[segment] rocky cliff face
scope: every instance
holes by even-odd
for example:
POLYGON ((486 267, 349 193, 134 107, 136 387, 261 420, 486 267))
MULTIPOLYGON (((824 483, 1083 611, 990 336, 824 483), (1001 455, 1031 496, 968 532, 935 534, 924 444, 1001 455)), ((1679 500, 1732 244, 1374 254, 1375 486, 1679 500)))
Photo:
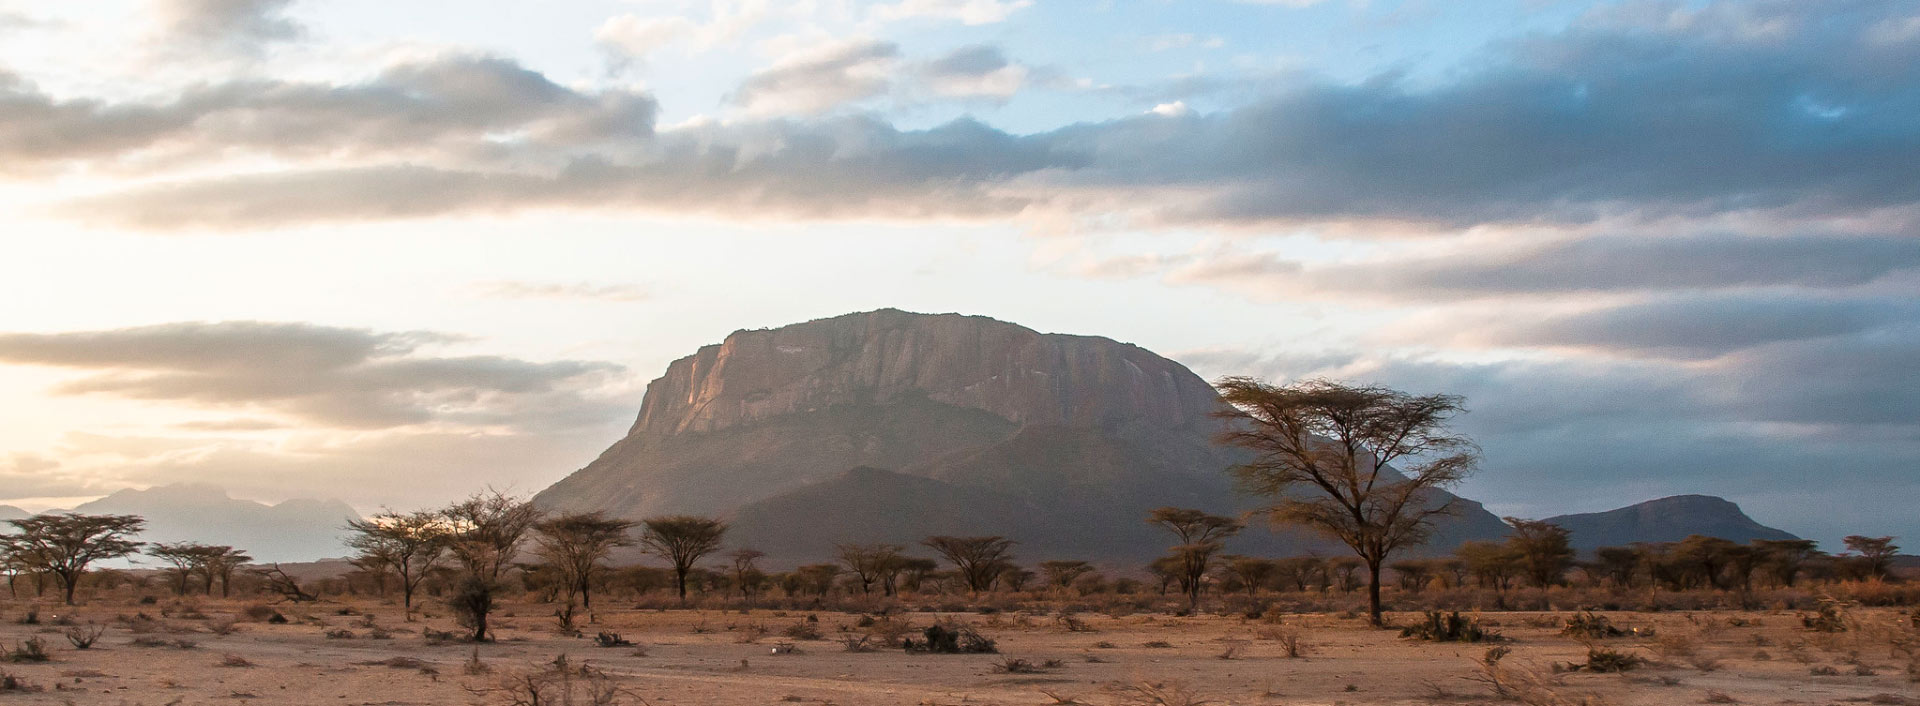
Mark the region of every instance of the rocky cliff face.
POLYGON ((742 331, 671 364, 666 374, 649 385, 641 412, 629 435, 662 435, 716 431, 780 416, 848 404, 886 405, 918 398, 989 413, 1015 424, 1102 426, 1138 423, 1167 429, 1185 426, 1215 410, 1217 400, 1208 384, 1178 364, 1140 348, 1102 338, 1039 333, 1022 327, 978 316, 910 314, 892 309, 826 319, 770 330, 742 331))
MULTIPOLYGON (((1239 460, 1238 452, 1210 443, 1222 422, 1211 415, 1222 406, 1211 386, 1180 364, 1135 346, 1097 337, 1048 334, 983 317, 880 310, 758 331, 742 331, 675 362, 650 387, 630 433, 587 466, 538 495, 535 502, 557 510, 604 510, 634 518, 664 513, 720 514, 735 520, 730 544, 753 546, 796 561, 824 558, 836 540, 912 544, 941 527, 985 528, 1020 539, 1025 560, 1065 557, 1134 561, 1160 554, 1166 543, 1142 522, 1149 508, 1175 504, 1226 513, 1246 508, 1223 471, 1239 460)), ((1465 504, 1463 516, 1443 528, 1436 545, 1501 535, 1506 527, 1476 504, 1465 504)), ((1279 553, 1308 548, 1300 534, 1247 533, 1237 551, 1279 553)))

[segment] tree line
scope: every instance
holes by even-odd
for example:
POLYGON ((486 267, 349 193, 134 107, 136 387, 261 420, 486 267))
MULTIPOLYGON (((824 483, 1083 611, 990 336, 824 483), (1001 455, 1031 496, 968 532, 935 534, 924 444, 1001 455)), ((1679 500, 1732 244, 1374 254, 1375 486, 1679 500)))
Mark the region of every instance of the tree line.
MULTIPOLYGON (((1226 378, 1216 384, 1226 404, 1221 442, 1252 451, 1250 461, 1230 469, 1242 491, 1266 502, 1246 519, 1175 507, 1156 508, 1144 519, 1174 541, 1167 554, 1144 568, 1163 594, 1176 587, 1194 610, 1208 588, 1256 595, 1260 590, 1368 590, 1369 619, 1383 625, 1382 590, 1389 572, 1400 590, 1415 594, 1431 586, 1477 586, 1503 592, 1522 584, 1543 588, 1579 579, 1592 585, 1749 591, 1756 583, 1790 586, 1803 577, 1887 579, 1897 547, 1891 537, 1848 537, 1848 555, 1829 558, 1804 539, 1745 543, 1694 536, 1680 542, 1601 548, 1587 561, 1575 556, 1565 529, 1540 521, 1506 518, 1512 530, 1503 542, 1467 542, 1450 557, 1393 560, 1430 539, 1436 522, 1454 511, 1455 499, 1444 491, 1471 474, 1480 456, 1472 441, 1448 429, 1463 403, 1456 395, 1424 395, 1317 380, 1278 387, 1249 378, 1226 378), (1347 548, 1351 556, 1272 559, 1224 554, 1225 542, 1257 518, 1273 524, 1305 527, 1347 548)), ((683 603, 693 589, 734 593, 748 601, 768 590, 824 596, 838 586, 862 596, 890 596, 940 581, 973 595, 989 592, 1131 590, 1146 587, 1125 577, 1108 584, 1090 562, 1053 559, 1025 569, 1013 559, 1014 540, 997 536, 931 536, 918 544, 945 562, 911 555, 901 544, 842 544, 834 561, 771 574, 758 566, 765 553, 736 547, 712 567, 700 563, 721 550, 728 524, 719 518, 675 514, 630 521, 597 512, 546 514, 524 499, 489 491, 440 508, 405 513, 389 511, 347 522, 352 564, 383 593, 396 586, 409 620, 423 586, 438 594, 475 640, 487 639, 489 617, 514 582, 562 606, 555 614, 570 629, 576 610, 589 610, 602 582, 618 581, 632 587, 662 583, 683 603), (666 568, 607 566, 617 551, 631 546, 660 560, 666 568)), ((143 552, 162 562, 175 592, 229 590, 236 571, 252 559, 241 549, 187 542, 147 545, 134 539, 145 525, 137 516, 68 514, 12 519, 16 532, 0 536, 0 562, 12 589, 22 575, 55 579, 69 604, 90 565, 143 552)), ((276 565, 247 569, 268 589, 294 601, 312 596, 276 565)))

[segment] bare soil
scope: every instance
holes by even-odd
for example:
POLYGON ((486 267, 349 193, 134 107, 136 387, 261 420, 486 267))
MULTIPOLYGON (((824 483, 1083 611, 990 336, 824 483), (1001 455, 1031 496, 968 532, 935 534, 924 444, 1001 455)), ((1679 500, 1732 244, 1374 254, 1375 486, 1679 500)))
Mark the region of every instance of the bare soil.
POLYGON ((1286 615, 1276 621, 1215 616, 1079 615, 1081 631, 1045 614, 905 614, 894 617, 921 628, 939 620, 969 624, 998 643, 999 654, 910 654, 898 648, 851 652, 842 640, 869 632, 854 614, 775 612, 601 610, 577 637, 557 633, 550 606, 511 604, 498 619, 496 642, 480 644, 427 639, 428 631, 459 631, 447 617, 432 610, 410 623, 395 606, 371 602, 274 605, 291 622, 275 624, 246 619, 242 602, 202 601, 189 605, 98 604, 72 609, 40 604, 38 625, 20 624, 31 603, 0 603, 0 646, 10 650, 32 637, 45 642, 51 661, 0 663, 24 688, 0 692, 0 704, 284 704, 401 705, 513 703, 502 683, 547 669, 559 654, 604 675, 628 704, 1177 704, 1184 703, 1269 704, 1600 703, 1623 704, 1920 704, 1910 656, 1897 648, 1905 616, 1891 609, 1862 609, 1853 614, 1860 627, 1845 633, 1812 633, 1793 612, 1602 613, 1614 626, 1641 632, 1590 643, 1650 661, 1622 674, 1566 670, 1588 660, 1589 644, 1559 633, 1570 613, 1494 613, 1478 615, 1509 639, 1497 673, 1509 695, 1499 696, 1483 662, 1490 645, 1417 642, 1339 615, 1286 615), (107 627, 92 649, 75 649, 56 622, 107 627), (613 631, 637 646, 599 647, 592 636, 613 631), (818 628, 822 639, 793 639, 782 634, 800 623, 818 628), (1292 634, 1305 645, 1303 657, 1288 657, 1280 638, 1292 634), (477 654, 486 671, 472 674, 468 662, 477 654))

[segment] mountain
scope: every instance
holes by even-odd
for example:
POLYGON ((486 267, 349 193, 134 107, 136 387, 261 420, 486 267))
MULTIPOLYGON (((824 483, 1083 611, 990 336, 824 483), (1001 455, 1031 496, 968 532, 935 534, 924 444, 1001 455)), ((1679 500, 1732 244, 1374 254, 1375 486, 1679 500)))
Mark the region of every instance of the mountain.
MULTIPOLYGON (((17 507, 6 505, 0 505, 0 522, 27 517, 33 514, 17 507)), ((3 527, 0 531, 5 531, 11 527, 3 527)))
MULTIPOLYGON (((675 362, 650 385, 630 432, 591 463, 537 495, 534 502, 553 511, 605 510, 630 519, 668 513, 720 514, 734 522, 729 544, 761 548, 783 564, 827 558, 835 542, 912 543, 937 533, 995 533, 1015 538, 1023 561, 1065 558, 1136 562, 1162 553, 1171 540, 1143 522, 1148 509, 1171 504, 1229 514, 1250 508, 1223 471, 1245 456, 1211 441, 1224 422, 1211 415, 1223 406, 1211 385, 1178 363, 1140 347, 1094 336, 1047 334, 981 316, 917 314, 887 309, 762 330, 740 331, 675 362)), ((1462 514, 1448 521, 1432 546, 1444 551, 1463 540, 1502 537, 1507 527, 1476 503, 1462 502, 1462 514)), ((1320 540, 1260 528, 1243 533, 1230 550, 1271 554, 1331 548, 1320 540)))
POLYGON ((232 498, 220 487, 196 484, 172 484, 140 490, 126 489, 75 507, 72 511, 87 514, 134 514, 147 519, 146 528, 138 538, 150 542, 175 542, 186 541, 230 545, 247 551, 259 561, 307 561, 346 555, 347 551, 342 542, 344 523, 360 515, 343 502, 293 499, 274 505, 232 498))
POLYGON ((1585 552, 1603 546, 1621 546, 1637 542, 1659 542, 1678 541, 1692 535, 1712 536, 1743 543, 1756 539, 1798 539, 1794 535, 1762 525, 1747 516, 1737 504, 1718 497, 1702 495, 1679 495, 1662 498, 1604 512, 1556 516, 1545 519, 1570 531, 1574 548, 1585 552))

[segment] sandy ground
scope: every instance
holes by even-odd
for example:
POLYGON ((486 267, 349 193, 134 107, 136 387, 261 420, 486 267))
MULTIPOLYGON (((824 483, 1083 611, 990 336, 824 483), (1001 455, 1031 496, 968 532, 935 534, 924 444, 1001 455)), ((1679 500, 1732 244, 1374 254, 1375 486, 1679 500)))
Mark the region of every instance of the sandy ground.
MULTIPOLYGON (((536 672, 562 653, 605 674, 638 704, 1100 704, 1161 703, 1115 689, 1156 682, 1172 693, 1164 703, 1181 704, 1182 690, 1196 702, 1264 704, 1411 704, 1496 702, 1479 666, 1487 645, 1422 643, 1400 639, 1395 632, 1367 629, 1359 619, 1328 615, 1287 615, 1280 625, 1240 618, 1082 615, 1086 631, 1071 631, 1048 615, 902 615, 918 627, 942 617, 969 623, 999 643, 998 655, 925 655, 891 649, 850 653, 842 636, 860 633, 857 614, 815 613, 823 640, 794 640, 781 635, 807 613, 602 610, 580 638, 555 634, 547 605, 509 605, 499 623, 499 641, 476 647, 488 673, 467 674, 476 646, 457 642, 430 645, 422 630, 454 630, 445 615, 407 623, 393 605, 336 602, 276 606, 292 623, 239 622, 225 635, 218 629, 246 605, 207 600, 193 613, 158 605, 40 606, 40 625, 19 624, 30 604, 0 603, 0 646, 39 636, 52 654, 49 663, 0 663, 0 670, 24 680, 30 690, 0 692, 0 704, 330 704, 379 705, 511 703, 496 687, 516 676, 536 672), (92 649, 74 649, 55 619, 107 626, 92 649), (1058 665, 1035 673, 1006 673, 997 668, 1008 657, 1058 665), (600 648, 590 638, 597 631, 616 631, 639 646, 600 648), (1308 646, 1304 657, 1289 658, 1276 638, 1291 630, 1308 646), (742 640, 753 625, 770 631, 753 643, 742 640), (142 613, 157 620, 134 626, 121 617, 142 613), (778 655, 783 642, 798 650, 778 655)), ((1554 663, 1585 662, 1587 646, 1556 634, 1567 613, 1499 613, 1482 615, 1507 636, 1511 654, 1500 662, 1509 678, 1536 677, 1535 702, 1596 697, 1610 704, 1918 704, 1920 693, 1885 632, 1811 633, 1789 612, 1605 613, 1621 628, 1653 628, 1655 637, 1618 637, 1598 644, 1657 662, 1619 674, 1554 673, 1554 663)), ((1893 624, 1896 611, 1857 611, 1863 623, 1893 624)))

